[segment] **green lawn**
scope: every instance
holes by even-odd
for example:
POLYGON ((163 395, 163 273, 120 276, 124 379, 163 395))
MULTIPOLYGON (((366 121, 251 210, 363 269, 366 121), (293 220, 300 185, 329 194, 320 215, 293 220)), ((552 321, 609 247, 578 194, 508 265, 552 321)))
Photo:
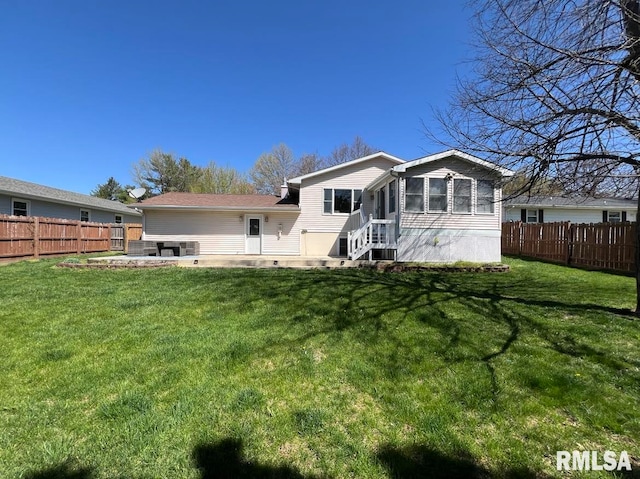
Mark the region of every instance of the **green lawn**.
MULTIPOLYGON (((555 469, 557 450, 629 451, 637 475, 640 465, 640 323, 629 314, 635 300, 635 284, 632 278, 509 259, 513 271, 505 274, 461 273, 384 273, 368 270, 214 270, 210 269, 82 270, 55 267, 56 261, 24 262, 0 267, 0 478, 94 478, 333 477, 568 477, 555 469)), ((608 472, 582 472, 570 477, 614 477, 608 472)))

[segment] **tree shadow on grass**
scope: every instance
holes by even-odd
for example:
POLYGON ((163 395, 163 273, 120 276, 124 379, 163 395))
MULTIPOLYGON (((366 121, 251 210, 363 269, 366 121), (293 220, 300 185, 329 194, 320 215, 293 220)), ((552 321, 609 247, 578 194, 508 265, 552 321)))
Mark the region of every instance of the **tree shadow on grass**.
POLYGON ((286 466, 272 466, 261 464, 256 464, 246 460, 243 454, 243 440, 232 438, 226 438, 213 444, 203 444, 196 446, 193 452, 193 459, 201 475, 201 479, 269 478, 274 479, 312 479, 313 476, 304 475, 292 467, 286 466))
POLYGON ((30 473, 25 476, 25 479, 91 479, 95 477, 95 471, 90 468, 80 467, 70 463, 64 463, 39 471, 30 473))
POLYGON ((400 479, 427 478, 432 479, 488 479, 496 477, 507 479, 538 479, 548 477, 524 468, 518 468, 495 472, 490 471, 476 461, 468 452, 462 451, 454 456, 449 456, 423 445, 417 445, 402 449, 387 445, 382 447, 376 456, 387 470, 391 478, 400 479))

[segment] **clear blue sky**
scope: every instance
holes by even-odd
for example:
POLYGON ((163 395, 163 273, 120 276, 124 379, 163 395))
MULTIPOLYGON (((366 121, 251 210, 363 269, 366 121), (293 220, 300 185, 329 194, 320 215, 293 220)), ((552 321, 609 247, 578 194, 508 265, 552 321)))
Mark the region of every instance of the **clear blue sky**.
POLYGON ((359 135, 369 144, 408 160, 442 149, 425 138, 420 121, 432 122, 432 107, 445 105, 468 54, 469 13, 463 1, 400 0, 393 2, 349 0, 295 1, 124 0, 106 1, 66 0, 0 0, 0 174, 86 194, 113 175, 121 184, 131 183, 131 166, 157 148, 204 166, 211 161, 247 172, 260 154, 283 141, 298 155, 309 152, 328 154, 332 148, 359 135))

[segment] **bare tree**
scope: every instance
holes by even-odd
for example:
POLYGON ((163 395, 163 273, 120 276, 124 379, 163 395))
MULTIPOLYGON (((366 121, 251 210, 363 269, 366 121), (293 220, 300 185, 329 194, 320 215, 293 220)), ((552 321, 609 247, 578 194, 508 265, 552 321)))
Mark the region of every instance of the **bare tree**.
POLYGON ((329 167, 350 161, 376 153, 378 150, 366 144, 362 138, 358 136, 356 136, 351 144, 344 143, 334 148, 330 154, 324 159, 324 166, 329 167))
POLYGON ((286 144, 282 143, 273 147, 271 151, 261 154, 252 168, 249 174, 258 193, 265 194, 278 194, 285 178, 290 178, 298 175, 298 166, 292 151, 286 144))
MULTIPOLYGON (((460 80, 450 108, 437 114, 450 145, 487 156, 506 167, 518 170, 529 180, 521 185, 520 191, 527 191, 540 182, 551 181, 562 186, 563 190, 591 194, 620 191, 637 194, 640 165, 640 33, 639 0, 484 0, 476 4, 477 12, 474 18, 476 55, 471 62, 472 74, 460 80)), ((437 132, 427 131, 430 136, 437 137, 437 132)))

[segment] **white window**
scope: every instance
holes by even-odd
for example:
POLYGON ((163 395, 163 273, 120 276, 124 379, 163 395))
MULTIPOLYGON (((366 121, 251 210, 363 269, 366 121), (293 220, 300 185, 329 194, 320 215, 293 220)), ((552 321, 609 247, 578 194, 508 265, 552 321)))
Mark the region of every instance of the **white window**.
POLYGON ((480 214, 494 214, 494 182, 490 180, 477 180, 477 201, 476 212, 480 214))
POLYGON ((362 200, 362 190, 358 189, 324 189, 323 204, 323 210, 325 214, 349 214, 354 211, 360 209, 362 200))
POLYGON ((471 213, 472 199, 472 183, 471 179, 454 179, 453 192, 453 213, 471 213))
POLYGON ((608 222, 614 223, 618 223, 622 221, 622 215, 620 211, 608 211, 608 222))
POLYGON ((409 212, 420 213, 424 213, 424 178, 416 177, 408 177, 405 181, 405 211, 409 212))
POLYGON ((538 221, 538 210, 533 210, 527 209, 526 212, 526 223, 537 223, 538 221))
POLYGON ((123 219, 122 215, 115 215, 115 222, 116 224, 120 224, 123 223, 123 219))
POLYGON ((448 207, 447 202, 447 181, 443 178, 429 178, 428 203, 428 211, 431 212, 440 213, 447 212, 448 207))
POLYGON ((90 210, 81 209, 80 212, 80 221, 87 222, 91 221, 90 220, 90 210))
POLYGON ((389 185, 389 196, 388 200, 389 202, 388 209, 389 213, 394 213, 396 208, 396 180, 393 180, 389 185))
POLYGON ((12 215, 17 216, 30 216, 30 203, 28 200, 18 199, 12 199, 12 215))

